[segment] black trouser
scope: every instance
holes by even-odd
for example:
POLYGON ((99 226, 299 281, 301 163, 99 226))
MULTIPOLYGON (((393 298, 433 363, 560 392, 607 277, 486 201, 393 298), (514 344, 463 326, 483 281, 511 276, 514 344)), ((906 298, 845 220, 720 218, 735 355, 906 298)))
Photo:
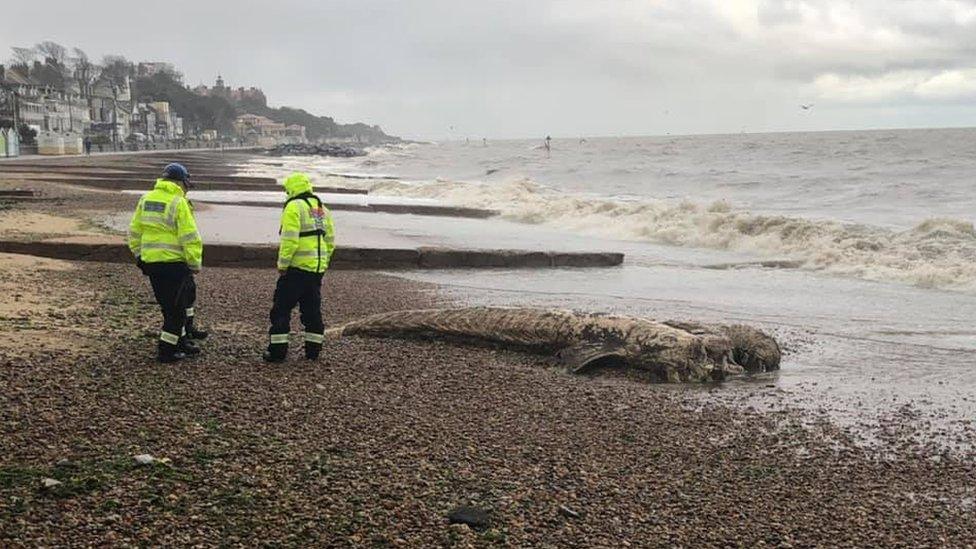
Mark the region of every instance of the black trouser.
POLYGON ((187 333, 191 332, 194 328, 195 306, 197 290, 194 277, 191 270, 186 286, 185 312, 186 320, 185 325, 187 333))
POLYGON ((284 358, 287 354, 291 312, 297 304, 300 309, 300 316, 305 332, 304 336, 306 357, 317 358, 322 346, 324 327, 321 311, 321 284, 323 275, 309 272, 290 267, 277 281, 272 308, 270 314, 271 327, 269 331, 270 336, 269 353, 273 358, 284 358))
POLYGON ((161 352, 171 352, 176 350, 180 339, 184 332, 187 302, 187 291, 188 281, 192 280, 191 272, 186 263, 144 263, 143 272, 149 277, 153 290, 155 298, 163 313, 163 325, 160 337, 159 348, 161 352))

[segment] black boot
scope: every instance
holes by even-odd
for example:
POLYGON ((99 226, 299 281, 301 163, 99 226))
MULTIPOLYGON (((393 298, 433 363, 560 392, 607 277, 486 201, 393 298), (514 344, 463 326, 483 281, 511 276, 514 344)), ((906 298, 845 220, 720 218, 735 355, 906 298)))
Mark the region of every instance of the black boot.
POLYGON ((263 358, 265 362, 274 363, 280 363, 285 361, 287 357, 287 351, 288 347, 287 344, 270 344, 264 353, 263 358))
POLYGON ((174 363, 184 359, 187 356, 175 345, 160 341, 158 347, 157 361, 161 363, 174 363))
POLYGON ((194 324, 194 317, 190 316, 192 317, 188 317, 185 330, 187 337, 194 340, 201 340, 206 339, 209 334, 209 332, 202 330, 197 329, 194 324))
POLYGON ((321 343, 306 342, 304 347, 305 351, 305 355, 306 359, 314 361, 318 359, 321 351, 322 345, 321 343))
POLYGON ((178 350, 187 356, 195 356, 201 354, 201 349, 197 347, 195 343, 186 336, 180 338, 178 345, 178 350))

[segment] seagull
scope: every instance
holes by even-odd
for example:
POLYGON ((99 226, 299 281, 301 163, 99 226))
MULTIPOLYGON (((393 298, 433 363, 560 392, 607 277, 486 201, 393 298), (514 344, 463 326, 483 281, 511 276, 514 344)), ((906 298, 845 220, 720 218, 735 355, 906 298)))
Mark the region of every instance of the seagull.
POLYGON ((815 105, 813 104, 802 104, 801 103, 800 108, 804 110, 808 110, 812 108, 815 105))

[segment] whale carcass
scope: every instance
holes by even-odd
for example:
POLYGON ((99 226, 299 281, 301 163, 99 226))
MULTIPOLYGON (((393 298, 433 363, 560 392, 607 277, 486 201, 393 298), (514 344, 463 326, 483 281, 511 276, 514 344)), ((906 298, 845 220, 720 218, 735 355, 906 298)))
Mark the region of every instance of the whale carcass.
POLYGON ((661 322, 637 317, 526 308, 496 307, 468 307, 463 308, 408 310, 376 314, 326 330, 326 338, 347 336, 394 337, 438 337, 494 343, 558 356, 571 372, 578 373, 596 365, 619 363, 650 373, 655 380, 663 382, 696 382, 724 379, 731 375, 779 369, 781 352, 777 342, 769 335, 746 325, 716 325, 673 321, 661 322))

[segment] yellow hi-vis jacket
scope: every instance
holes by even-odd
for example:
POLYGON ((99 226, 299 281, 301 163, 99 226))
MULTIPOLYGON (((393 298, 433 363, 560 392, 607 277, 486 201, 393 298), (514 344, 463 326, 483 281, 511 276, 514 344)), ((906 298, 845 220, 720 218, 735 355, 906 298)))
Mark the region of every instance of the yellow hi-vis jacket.
POLYGON ((128 242, 129 247, 134 256, 146 263, 167 263, 184 262, 194 271, 201 269, 203 245, 189 204, 181 187, 176 183, 160 178, 156 183, 154 189, 140 199, 130 223, 128 242))
POLYGON ((323 273, 328 267, 334 248, 334 225, 330 211, 312 193, 313 189, 308 175, 297 173, 285 178, 284 185, 288 199, 282 212, 280 227, 280 242, 277 266, 279 270, 294 268, 313 273, 323 273))

